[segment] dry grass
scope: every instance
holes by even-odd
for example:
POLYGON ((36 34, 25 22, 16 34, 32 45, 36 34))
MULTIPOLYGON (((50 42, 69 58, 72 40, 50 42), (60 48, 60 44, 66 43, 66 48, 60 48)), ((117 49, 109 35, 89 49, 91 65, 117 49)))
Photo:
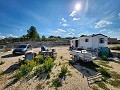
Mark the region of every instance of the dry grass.
POLYGON ((106 85, 105 83, 101 82, 97 82, 97 85, 104 90, 110 90, 106 85))

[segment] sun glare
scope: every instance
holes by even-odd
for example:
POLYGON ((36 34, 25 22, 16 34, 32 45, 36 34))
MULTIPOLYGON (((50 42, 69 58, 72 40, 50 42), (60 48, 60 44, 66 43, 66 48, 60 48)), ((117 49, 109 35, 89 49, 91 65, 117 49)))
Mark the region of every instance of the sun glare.
POLYGON ((78 2, 75 6, 75 10, 77 10, 77 11, 81 9, 81 4, 79 3, 78 2))

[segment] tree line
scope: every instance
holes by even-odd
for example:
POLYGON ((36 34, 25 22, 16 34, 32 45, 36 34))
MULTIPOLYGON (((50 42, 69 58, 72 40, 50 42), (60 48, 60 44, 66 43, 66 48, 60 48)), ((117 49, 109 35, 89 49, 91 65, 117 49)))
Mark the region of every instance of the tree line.
POLYGON ((44 35, 40 37, 39 33, 37 31, 36 27, 32 26, 28 29, 30 30, 27 30, 27 34, 20 36, 22 37, 16 38, 11 37, 5 38, 0 40, 0 44, 2 45, 10 43, 19 42, 33 41, 39 41, 37 42, 42 41, 70 41, 68 40, 72 39, 72 37, 68 37, 64 38, 59 36, 52 36, 52 35, 48 37, 48 38, 44 35))

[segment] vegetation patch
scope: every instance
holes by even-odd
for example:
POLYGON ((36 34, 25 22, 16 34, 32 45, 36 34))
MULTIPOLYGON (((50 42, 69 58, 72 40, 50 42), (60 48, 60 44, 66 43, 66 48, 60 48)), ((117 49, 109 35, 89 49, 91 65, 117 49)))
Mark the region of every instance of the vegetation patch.
POLYGON ((99 60, 95 61, 96 64, 104 66, 104 67, 113 68, 113 67, 108 65, 108 62, 104 61, 97 61, 99 60))
POLYGON ((34 60, 24 60, 20 61, 20 65, 21 65, 18 72, 15 74, 15 78, 18 79, 20 79, 22 77, 30 77, 31 75, 31 73, 29 72, 33 71, 32 75, 33 73, 33 75, 37 75, 41 73, 44 73, 42 74, 46 73, 47 77, 48 80, 50 77, 50 72, 54 65, 53 59, 47 56, 43 56, 39 55, 37 56, 36 56, 34 60))
POLYGON ((67 66, 63 65, 61 68, 61 70, 58 75, 57 78, 52 80, 52 86, 56 87, 54 88, 57 89, 57 87, 63 86, 62 85, 62 79, 66 80, 65 79, 67 74, 71 74, 70 73, 68 70, 67 66))
POLYGON ((45 57, 40 55, 37 55, 34 60, 37 64, 43 64, 45 60, 45 57))
POLYGON ((110 84, 115 87, 120 87, 120 80, 109 80, 109 84, 110 84))
POLYGON ((26 60, 24 65, 21 65, 20 69, 19 70, 15 75, 16 80, 17 79, 19 79, 24 76, 25 76, 31 71, 32 71, 33 68, 36 64, 33 60, 29 61, 31 60, 26 60))
POLYGON ((68 71, 67 66, 63 65, 61 68, 61 71, 58 76, 59 78, 63 78, 66 74, 68 71))
POLYGON ((97 82, 97 85, 104 90, 110 90, 106 85, 105 83, 101 82, 97 82))
POLYGON ((97 86, 92 86, 92 89, 95 90, 99 90, 97 86))
POLYGON ((4 64, 5 62, 4 61, 0 61, 0 65, 4 64))
POLYGON ((99 68, 98 70, 103 76, 107 78, 111 78, 111 74, 106 70, 103 68, 99 68))
POLYGON ((62 86, 62 85, 61 81, 57 78, 58 79, 53 79, 52 82, 52 86, 55 87, 56 90, 57 90, 58 87, 62 86))
POLYGON ((110 73, 112 77, 112 78, 116 79, 120 79, 120 74, 116 73, 118 72, 111 71, 110 73))

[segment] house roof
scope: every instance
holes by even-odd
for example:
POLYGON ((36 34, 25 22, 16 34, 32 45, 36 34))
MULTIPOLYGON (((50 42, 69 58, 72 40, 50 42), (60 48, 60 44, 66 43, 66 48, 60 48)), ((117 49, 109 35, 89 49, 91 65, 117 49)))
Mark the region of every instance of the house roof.
POLYGON ((92 35, 88 35, 90 36, 85 35, 79 36, 82 37, 91 37, 89 36, 93 37, 96 36, 101 35, 105 37, 108 37, 102 34, 94 34, 92 35))

